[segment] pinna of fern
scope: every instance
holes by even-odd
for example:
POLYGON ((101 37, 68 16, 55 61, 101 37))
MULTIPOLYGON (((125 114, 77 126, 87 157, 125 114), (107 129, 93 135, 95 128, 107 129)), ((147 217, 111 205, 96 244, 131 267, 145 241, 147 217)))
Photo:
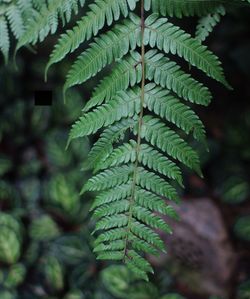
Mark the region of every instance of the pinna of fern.
POLYGON ((85 0, 40 0, 0 0, 0 49, 6 62, 8 62, 10 47, 10 41, 11 37, 10 33, 14 36, 17 41, 17 46, 16 50, 25 45, 32 44, 34 45, 38 40, 43 41, 48 34, 53 34, 57 31, 60 20, 64 24, 70 21, 73 13, 77 14, 79 10, 84 4, 85 0))
POLYGON ((186 137, 191 136, 199 142, 205 143, 205 131, 203 123, 192 109, 190 103, 207 106, 211 100, 211 93, 207 87, 181 68, 174 58, 178 57, 229 88, 218 58, 205 46, 201 42, 171 22, 169 18, 195 15, 202 16, 215 12, 223 1, 137 0, 97 0, 89 5, 88 12, 78 21, 76 25, 61 36, 51 55, 46 71, 53 64, 62 60, 65 56, 79 48, 86 40, 92 40, 90 44, 75 61, 69 71, 64 88, 64 94, 71 87, 82 84, 104 69, 108 65, 115 64, 109 75, 101 80, 83 110, 83 114, 72 127, 69 140, 101 133, 89 154, 86 167, 94 169, 94 174, 83 187, 82 193, 92 191, 98 193, 91 208, 97 220, 94 233, 98 233, 94 249, 99 259, 124 261, 127 266, 141 278, 148 279, 147 273, 152 273, 153 269, 145 257, 145 253, 158 254, 159 250, 164 250, 164 244, 157 232, 158 229, 171 233, 169 225, 163 220, 163 216, 177 217, 169 202, 179 202, 176 184, 183 187, 181 167, 186 166, 202 176, 197 151, 189 143, 186 137), (108 24, 108 30, 100 35, 99 31, 108 24), (134 12, 137 5, 141 12, 139 17, 134 12))
POLYGON ((29 12, 31 14, 33 13, 32 4, 32 0, 25 0, 27 1, 22 0, 12 1, 6 0, 2 0, 0 3, 0 50, 4 57, 5 62, 7 62, 9 57, 10 45, 10 31, 17 40, 24 34, 25 24, 25 18, 29 12))

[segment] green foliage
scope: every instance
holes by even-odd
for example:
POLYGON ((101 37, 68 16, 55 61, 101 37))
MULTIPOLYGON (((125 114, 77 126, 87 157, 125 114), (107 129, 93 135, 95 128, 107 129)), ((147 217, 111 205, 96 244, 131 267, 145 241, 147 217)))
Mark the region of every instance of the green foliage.
POLYGON ((12 163, 8 158, 4 156, 0 156, 0 176, 4 175, 6 173, 11 169, 12 165, 12 163))
MULTIPOLYGON (((69 54, 80 49, 84 42, 90 41, 87 49, 80 54, 70 67, 64 87, 64 95, 67 96, 70 88, 84 83, 98 74, 107 67, 112 65, 110 74, 102 79, 95 89, 78 120, 72 127, 68 144, 74 139, 100 133, 84 168, 93 170, 94 176, 89 179, 82 189, 82 194, 93 191, 97 192, 97 196, 92 206, 93 214, 97 219, 94 231, 98 236, 94 244, 94 251, 100 260, 123 261, 135 277, 148 280, 148 273, 154 273, 152 267, 145 257, 146 253, 155 254, 164 250, 164 243, 156 230, 162 230, 167 233, 173 232, 165 220, 164 216, 176 217, 170 202, 179 202, 177 184, 183 187, 182 170, 183 165, 202 177, 199 155, 193 145, 194 138, 206 147, 204 125, 193 110, 193 104, 207 106, 213 98, 208 88, 196 78, 191 69, 187 70, 186 66, 193 66, 200 72, 231 89, 225 78, 221 64, 217 56, 201 43, 225 12, 221 5, 225 1, 133 0, 97 0, 88 7, 87 11, 72 29, 67 30, 60 38, 53 51, 46 68, 46 75, 52 64, 62 61, 69 54), (197 30, 196 38, 171 22, 170 17, 198 16, 202 17, 197 30), (141 5, 141 16, 136 14, 141 5), (99 34, 106 24, 108 28, 99 34)), ((84 7, 85 1, 60 1, 56 0, 35 4, 36 10, 25 27, 24 34, 18 31, 23 27, 16 24, 20 18, 6 11, 13 33, 19 41, 17 48, 43 40, 50 33, 55 33, 61 20, 66 23, 70 21, 73 12, 78 13, 79 7, 84 7)), ((50 213, 58 213, 63 219, 68 215, 67 223, 76 225, 78 221, 71 221, 75 216, 84 219, 80 199, 76 191, 79 181, 75 185, 62 174, 56 174, 46 185, 46 199, 50 213)), ((32 219, 31 235, 35 241, 47 241, 59 234, 56 224, 47 217, 39 221, 32 219), (41 228, 44 219, 52 233, 47 238, 41 228)), ((45 274, 47 281, 54 281, 55 290, 63 289, 64 270, 60 268, 60 261, 48 254, 45 274)), ((9 238, 9 247, 18 248, 11 258, 5 255, 10 252, 3 247, 2 254, 7 262, 16 262, 19 257, 21 241, 9 238)), ((4 41, 1 47, 6 58, 9 47, 6 35, 6 21, 1 29, 4 41)), ((63 161, 59 153, 55 163, 66 168, 70 160, 63 161)), ((56 143, 52 144, 50 151, 52 157, 58 148, 56 143)), ((30 210, 35 211, 37 199, 35 195, 30 210)), ((11 234, 8 227, 3 227, 2 235, 11 234)), ((155 297, 148 291, 143 296, 155 297)), ((140 284, 137 299, 143 288, 140 284)), ((72 171, 68 177, 78 176, 72 171)), ((226 4, 237 2, 233 0, 226 4)))
POLYGON ((250 281, 248 281, 250 280, 246 281, 239 286, 238 292, 237 296, 238 294, 239 299, 245 299, 249 298, 250 294, 250 281))
POLYGON ((0 261, 8 264, 12 264, 18 261, 18 260, 20 256, 20 251, 22 242, 21 233, 21 228, 19 223, 15 219, 15 218, 10 215, 4 213, 0 213, 0 261))
POLYGON ((122 266, 110 266, 110 267, 102 271, 102 280, 108 291, 112 294, 117 298, 121 298, 143 299, 154 299, 158 298, 159 294, 157 290, 153 284, 149 283, 145 283, 138 280, 126 267, 122 266))
POLYGON ((30 235, 32 239, 40 241, 48 240, 53 239, 59 235, 59 229, 55 222, 47 215, 44 215, 32 221, 30 228, 30 235))
POLYGON ((244 240, 249 241, 250 241, 250 216, 244 216, 240 218, 239 218, 236 223, 234 228, 236 235, 244 240))
POLYGON ((63 275, 64 277, 63 273, 64 271, 61 264, 60 263, 57 258, 50 256, 44 261, 44 269, 47 282, 51 284, 56 290, 60 290, 63 289, 64 285, 63 279, 64 280, 63 275))
POLYGON ((20 264, 16 264, 12 266, 11 266, 5 278, 5 280, 3 284, 6 288, 10 288, 9 289, 18 287, 18 286, 24 281, 26 273, 26 269, 24 265, 20 264))
MULTIPOLYGON (((224 76, 220 61, 208 48, 201 43, 224 12, 223 1, 193 1, 159 0, 131 1, 97 0, 88 7, 86 14, 73 27, 62 34, 51 55, 46 70, 46 75, 51 65, 62 60, 69 54, 80 48, 84 42, 92 40, 87 49, 81 53, 71 66, 64 87, 64 93, 67 97, 69 88, 84 83, 112 64, 113 66, 109 75, 101 80, 84 108, 84 112, 73 126, 71 131, 68 145, 74 139, 100 133, 99 137, 94 145, 84 168, 93 170, 95 174, 83 187, 82 194, 89 191, 99 192, 92 207, 94 215, 97 219, 95 231, 99 233, 94 251, 97 252, 98 259, 123 260, 136 275, 147 280, 147 272, 154 272, 144 256, 144 252, 156 253, 158 249, 164 250, 163 242, 154 231, 155 228, 171 233, 171 229, 162 218, 165 215, 173 214, 171 207, 164 199, 179 202, 175 181, 183 187, 181 169, 182 164, 202 176, 199 157, 190 140, 194 138, 206 147, 204 125, 188 103, 207 106, 212 98, 211 92, 204 84, 195 79, 192 73, 183 70, 183 64, 176 63, 175 57, 196 68, 210 77, 230 88, 224 76), (167 17, 195 16, 203 17, 195 38, 171 22, 167 17), (141 16, 136 15, 133 11, 141 5, 141 16), (105 25, 109 25, 107 31, 99 34, 105 25), (143 16, 148 10, 148 18, 143 16)), ((50 191, 48 197, 54 203, 58 203, 65 212, 72 210, 69 201, 78 209, 78 200, 74 190, 68 186, 62 175, 50 181, 50 191)), ((26 39, 23 43, 34 43, 39 37, 39 30, 32 26, 35 34, 30 34, 31 39, 26 39)))
POLYGON ((223 185, 221 187, 221 192, 223 201, 228 203, 235 204, 240 203, 246 200, 248 197, 250 193, 250 189, 248 181, 243 177, 234 175, 232 175, 224 181, 223 185))
MULTIPOLYGON (((0 185, 0 205, 2 210, 0 226, 0 236, 2 228, 7 226, 9 231, 15 231, 21 246, 16 247, 18 251, 18 259, 10 263, 6 259, 5 254, 0 263, 0 298, 24 299, 119 299, 109 288, 114 278, 112 273, 104 280, 102 273, 105 264, 96 260, 92 250, 94 242, 91 234, 94 224, 89 218, 89 206, 94 204, 91 193, 81 198, 77 191, 86 179, 85 174, 79 171, 81 167, 87 166, 86 156, 89 149, 89 143, 86 138, 79 142, 72 142, 70 151, 64 151, 67 140, 68 126, 79 114, 83 100, 81 94, 74 92, 74 104, 69 102, 63 106, 55 90, 56 101, 51 108, 41 107, 34 107, 32 102, 17 98, 9 99, 10 91, 3 98, 3 107, 0 111, 1 125, 1 137, 0 146, 3 152, 1 156, 8 165, 2 175, 0 185), (79 211, 75 210, 75 200, 77 196, 79 211), (30 138, 27 143, 27 130, 29 130, 30 138), (68 196, 69 190, 74 196, 68 196), (12 122, 8 121, 12 114, 12 122), (11 151, 8 150, 11 145, 11 151)), ((169 290, 165 287, 145 283, 137 279, 126 267, 122 267, 130 277, 134 277, 135 281, 129 281, 126 289, 120 291, 121 297, 126 298, 128 291, 131 298, 138 298, 145 299, 150 298, 157 299, 169 290)), ((176 217, 174 209, 166 205, 164 201, 142 189, 138 194, 138 202, 149 210, 162 212, 176 217)), ((129 119, 108 128, 119 131, 115 139, 118 143, 123 136, 123 128, 132 124, 129 119)), ((136 248, 142 248, 149 253, 156 253, 156 249, 134 236, 133 241, 136 248)), ((114 196, 130 192, 130 185, 117 186, 120 192, 109 190, 113 195, 106 195, 107 200, 114 196)), ((2 76, 9 75, 10 86, 16 87, 13 91, 19 93, 19 88, 23 83, 7 72, 2 76)), ((156 242, 160 242, 153 230, 148 236, 149 241, 154 237, 156 242)), ((9 242, 9 234, 3 238, 4 249, 9 242)), ((107 206, 101 205, 101 213, 108 212, 107 206)), ((5 92, 0 88, 1 95, 5 92)), ((178 173, 177 169, 173 168, 174 172, 178 173)), ((99 249, 103 246, 101 240, 99 249)), ((22 65, 19 72, 23 72, 22 65)), ((105 134, 110 142, 109 135, 105 134)), ((156 224, 160 223, 157 217, 156 224)), ((10 247, 10 253, 14 248, 10 247)), ((31 81, 27 80, 28 86, 31 81)), ((99 211, 97 207, 95 214, 99 211)))
POLYGON ((33 13, 32 4, 31 0, 24 1, 20 0, 16 1, 12 0, 1 0, 0 5, 0 49, 3 55, 6 63, 8 61, 10 45, 10 40, 9 31, 11 31, 15 38, 18 39, 23 35, 25 29, 25 25, 27 13, 33 13))
POLYGON ((196 35, 197 39, 202 40, 200 41, 205 41, 206 39, 213 30, 216 25, 220 22, 221 18, 221 16, 224 16, 226 12, 225 13, 225 8, 222 6, 218 6, 214 12, 200 19, 196 29, 196 35))
POLYGON ((59 174, 51 179, 46 189, 48 194, 46 196, 49 204, 53 205, 56 208, 69 215, 75 216, 79 212, 80 206, 79 195, 73 184, 75 183, 70 180, 66 179, 66 177, 61 174, 59 174))
POLYGON ((17 47, 17 49, 27 44, 34 44, 38 42, 38 41, 42 42, 49 34, 53 34, 57 31, 60 19, 65 23, 70 21, 73 11, 76 15, 80 9, 78 8, 83 6, 86 0, 73 0, 69 1, 65 0, 61 1, 62 0, 55 0, 53 1, 48 1, 48 3, 44 2, 39 8, 39 10, 35 12, 33 18, 30 18, 24 33, 19 40, 17 47))
POLYGON ((163 299, 184 299, 184 297, 178 294, 170 294, 166 295, 160 298, 163 299))
POLYGON ((6 62, 8 61, 10 48, 10 39, 11 41, 10 31, 18 42, 17 49, 28 44, 34 44, 38 41, 42 41, 50 34, 54 34, 57 30, 61 19, 63 25, 71 20, 73 12, 75 14, 79 13, 79 8, 83 6, 86 0, 70 0, 72 1, 64 0, 65 1, 57 0, 1 0, 0 5, 0 49, 6 62))

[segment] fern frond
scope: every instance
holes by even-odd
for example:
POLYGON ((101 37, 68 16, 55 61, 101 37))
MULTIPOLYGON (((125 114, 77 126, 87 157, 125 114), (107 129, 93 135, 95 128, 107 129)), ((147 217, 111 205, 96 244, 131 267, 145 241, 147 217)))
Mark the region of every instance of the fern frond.
POLYGON ((95 232, 99 230, 105 230, 113 228, 118 228, 125 227, 128 223, 129 218, 128 217, 126 214, 115 214, 117 215, 107 216, 103 217, 101 220, 97 221, 94 233, 95 232))
POLYGON ((178 202, 179 198, 177 194, 176 189, 174 188, 168 183, 163 179, 154 173, 148 171, 141 167, 138 170, 137 184, 149 191, 151 191, 154 193, 174 201, 178 202))
POLYGON ((132 10, 136 7, 136 3, 138 0, 129 1, 123 0, 119 1, 115 0, 96 0, 95 3, 89 5, 89 10, 86 16, 82 17, 82 19, 78 21, 76 26, 74 26, 71 30, 67 30, 60 38, 51 54, 50 59, 46 68, 48 70, 51 65, 60 61, 69 53, 71 53, 81 45, 85 41, 89 40, 94 36, 98 34, 99 30, 103 28, 105 24, 110 25, 115 21, 119 20, 121 16, 127 17, 130 10, 132 10))
POLYGON ((130 164, 122 167, 116 167, 109 169, 108 169, 97 175, 93 177, 87 182, 82 190, 82 194, 83 193, 87 191, 99 191, 115 187, 116 186, 121 185, 127 183, 129 179, 130 179, 133 172, 133 168, 130 164))
POLYGON ((3 54, 5 60, 5 64, 8 60, 9 52, 10 45, 8 29, 7 21, 5 17, 4 16, 0 16, 0 49, 3 54))
POLYGON ((79 11, 79 7, 83 7, 85 3, 85 0, 70 0, 72 1, 64 0, 52 0, 54 1, 49 1, 39 5, 39 10, 35 11, 34 16, 30 18, 26 28, 25 32, 20 39, 17 45, 17 50, 23 46, 27 44, 34 44, 38 42, 38 41, 42 42, 49 34, 53 34, 57 31, 60 19, 64 23, 65 21, 69 22, 71 18, 73 11, 76 15, 79 11))
POLYGON ((166 232, 167 233, 171 233, 172 231, 171 229, 163 219, 159 216, 150 212, 149 210, 140 206, 135 206, 133 210, 133 216, 140 221, 145 224, 153 228, 159 229, 166 232))
POLYGON ((129 206, 130 208, 129 201, 127 200, 122 200, 118 202, 114 202, 110 204, 103 205, 95 210, 94 214, 93 215, 98 218, 109 216, 116 214, 124 213, 129 211, 129 206))
POLYGON ((6 16, 10 25, 11 30, 15 37, 18 39, 23 35, 24 29, 24 21, 21 14, 21 10, 17 8, 19 7, 18 6, 14 4, 13 4, 9 6, 6 12, 6 16))
POLYGON ((116 25, 114 28, 107 33, 102 35, 98 38, 96 38, 95 43, 91 44, 90 48, 80 55, 73 65, 71 69, 68 74, 66 82, 64 86, 64 93, 71 87, 77 84, 81 84, 90 78, 95 75, 100 71, 107 65, 116 60, 121 58, 128 53, 130 49, 135 49, 138 44, 138 36, 140 36, 140 19, 135 20, 135 18, 132 20, 125 20, 123 24, 116 25))
POLYGON ((214 11, 215 8, 220 4, 224 2, 223 0, 193 0, 189 1, 189 0, 185 1, 177 0, 145 0, 145 9, 149 10, 151 6, 153 12, 156 12, 161 14, 164 16, 176 17, 180 18, 184 16, 196 16, 194 15, 202 16, 214 11))
POLYGON ((186 100, 196 104, 207 105, 210 103, 212 96, 209 90, 202 84, 191 77, 190 75, 183 72, 179 66, 161 53, 159 53, 155 50, 151 50, 146 53, 145 57, 146 77, 148 80, 153 81, 157 84, 164 88, 174 91, 178 96, 186 100))
MULTIPOLYGON (((146 144, 141 144, 140 153, 138 158, 140 163, 145 166, 157 172, 177 181, 182 186, 182 177, 180 169, 176 164, 167 158, 162 154, 150 146, 146 144)), ((136 162, 136 143, 134 140, 130 140, 130 142, 122 145, 114 150, 113 151, 101 165, 100 163, 100 168, 108 168, 112 166, 117 166, 125 163, 132 162, 136 162)))
POLYGON ((114 98, 108 103, 96 108, 93 112, 90 112, 81 117, 77 123, 73 126, 70 135, 70 139, 78 138, 89 135, 95 133, 99 129, 107 126, 112 124, 117 121, 121 120, 123 118, 128 117, 132 118, 136 114, 138 114, 140 110, 140 106, 138 100, 139 95, 135 93, 131 90, 130 92, 124 93, 126 92, 121 92, 114 98))
POLYGON ((131 225, 131 232, 136 236, 143 240, 147 243, 151 244, 155 247, 163 251, 165 251, 164 248, 165 248, 164 243, 156 232, 155 232, 147 226, 141 223, 134 219, 131 225))
POLYGON ((153 48, 157 47, 159 50, 163 50, 166 54, 170 53, 178 56, 185 59, 189 63, 205 72, 209 76, 218 81, 222 83, 227 87, 229 86, 225 79, 221 65, 220 61, 218 59, 213 53, 208 50, 206 46, 200 44, 197 40, 192 38, 191 35, 185 32, 178 27, 169 22, 168 19, 159 18, 157 14, 153 14, 145 20, 145 25, 144 44, 149 45, 153 48))
POLYGON ((142 71, 140 62, 140 56, 138 53, 134 53, 134 58, 130 55, 121 61, 117 62, 117 64, 114 68, 111 74, 102 80, 95 90, 92 97, 86 104, 83 110, 85 112, 89 111, 92 108, 110 100, 117 92, 126 90, 129 86, 133 86, 141 81, 142 75, 142 71))
MULTIPOLYGON (((93 191, 98 193, 90 209, 97 221, 94 233, 98 232, 94 250, 99 259, 122 260, 138 276, 147 280, 147 273, 152 273, 153 269, 144 257, 145 253, 157 254, 159 250, 164 250, 164 244, 156 230, 160 229, 171 234, 171 229, 163 216, 178 218, 173 208, 166 200, 180 202, 175 182, 182 186, 182 165, 186 166, 202 176, 199 155, 186 139, 188 134, 190 139, 205 143, 205 127, 189 103, 207 106, 211 102, 212 96, 208 88, 192 76, 188 71, 184 71, 174 60, 173 56, 195 67, 207 75, 228 87, 219 59, 200 41, 158 14, 169 17, 202 16, 218 13, 222 0, 187 1, 181 0, 95 0, 89 7, 87 12, 74 27, 61 36, 51 55, 46 71, 52 64, 62 60, 70 53, 80 48, 85 41, 92 41, 74 62, 69 70, 64 88, 64 93, 73 86, 84 83, 109 65, 113 66, 110 73, 100 81, 83 110, 83 114, 72 128, 69 140, 98 133, 98 137, 83 168, 93 170, 94 174, 83 187, 82 192, 93 191), (141 17, 136 16, 138 1, 141 7, 141 17), (145 10, 150 11, 147 19, 145 19, 145 10), (107 30, 99 34, 106 24, 107 30)), ((53 31, 57 28, 58 13, 48 28, 53 31)), ((209 31, 214 22, 209 21, 205 29, 209 31)))
POLYGON ((213 30, 216 25, 220 22, 221 18, 221 16, 224 16, 226 12, 224 7, 222 6, 218 6, 214 11, 213 13, 208 14, 208 15, 203 17, 200 19, 196 29, 196 38, 201 41, 205 41, 206 39, 213 30))
POLYGON ((8 61, 10 48, 10 36, 12 35, 17 40, 21 38, 25 31, 25 27, 27 22, 27 17, 32 17, 34 12, 33 6, 31 0, 14 0, 16 1, 11 0, 7 0, 0 3, 0 50, 4 57, 5 63, 9 62, 8 61))
POLYGON ((107 232, 104 232, 97 237, 95 241, 95 246, 99 246, 98 245, 104 242, 111 242, 116 240, 125 239, 127 234, 126 229, 122 228, 116 228, 116 229, 105 231, 107 232))
POLYGON ((99 164, 112 152, 113 148, 113 143, 117 142, 121 139, 122 139, 126 131, 130 129, 132 129, 135 124, 135 120, 133 119, 125 119, 105 129, 98 140, 97 141, 92 148, 88 156, 84 169, 91 169, 91 168, 95 170, 99 168, 99 164))
POLYGON ((152 112, 161 117, 174 124, 179 128, 186 132, 187 134, 192 133, 194 137, 199 141, 205 141, 205 129, 202 123, 199 118, 191 108, 184 104, 178 99, 176 97, 172 96, 170 92, 159 87, 154 84, 148 84, 145 88, 145 104, 148 109, 152 112))
POLYGON ((101 192, 95 199, 93 204, 91 208, 91 210, 93 210, 98 207, 104 205, 127 198, 128 197, 131 195, 131 187, 129 183, 125 183, 127 184, 117 186, 111 190, 101 192))
POLYGON ((176 219, 178 217, 175 211, 171 206, 166 204, 166 201, 162 198, 158 196, 153 193, 143 189, 137 189, 136 194, 136 203, 140 206, 150 210, 154 212, 157 212, 162 214, 176 219))
POLYGON ((200 164, 199 158, 197 153, 177 134, 172 130, 170 129, 160 120, 151 116, 145 116, 143 119, 143 125, 141 133, 141 137, 146 139, 151 145, 156 146, 165 153, 177 160, 178 160, 201 175, 200 164))

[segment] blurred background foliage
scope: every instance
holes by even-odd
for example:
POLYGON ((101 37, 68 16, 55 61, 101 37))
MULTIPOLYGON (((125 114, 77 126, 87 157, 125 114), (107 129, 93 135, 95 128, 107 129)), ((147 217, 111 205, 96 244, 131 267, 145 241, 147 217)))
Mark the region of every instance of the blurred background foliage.
MULTIPOLYGON (((72 143, 69 150, 64 151, 70 126, 78 117, 91 89, 97 83, 90 80, 85 86, 71 92, 66 103, 62 102, 61 88, 68 65, 67 61, 53 68, 48 85, 43 82, 43 71, 55 37, 51 37, 36 49, 37 55, 23 49, 17 58, 18 70, 12 62, 7 66, 1 61, 0 78, 0 299, 7 299, 156 299, 225 299, 214 296, 213 292, 204 294, 194 292, 192 286, 192 278, 188 276, 188 283, 182 284, 174 273, 179 272, 167 263, 155 268, 156 274, 149 283, 139 281, 121 265, 107 266, 96 261, 92 251, 93 239, 91 235, 94 226, 88 211, 93 195, 80 196, 79 191, 89 174, 82 171, 90 145, 94 140, 85 139, 72 143), (51 107, 34 106, 33 92, 40 89, 52 89, 54 102, 51 107)), ((206 123, 210 153, 200 150, 205 181, 189 173, 185 173, 186 188, 183 198, 187 201, 191 198, 209 197, 219 210, 229 236, 230 242, 236 255, 236 264, 231 277, 228 299, 250 299, 250 118, 250 40, 249 11, 234 8, 208 40, 209 46, 222 58, 227 76, 235 91, 229 92, 209 81, 214 91, 215 100, 209 109, 197 111, 206 123)), ((181 24, 187 31, 192 31, 196 20, 183 20, 181 24)))

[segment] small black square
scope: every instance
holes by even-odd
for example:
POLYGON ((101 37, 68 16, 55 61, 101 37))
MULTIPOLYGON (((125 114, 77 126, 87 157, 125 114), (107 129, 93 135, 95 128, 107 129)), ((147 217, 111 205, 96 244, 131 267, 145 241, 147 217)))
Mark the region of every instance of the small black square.
POLYGON ((52 104, 52 102, 53 94, 51 90, 36 90, 34 93, 34 98, 36 107, 37 106, 51 106, 52 104))

